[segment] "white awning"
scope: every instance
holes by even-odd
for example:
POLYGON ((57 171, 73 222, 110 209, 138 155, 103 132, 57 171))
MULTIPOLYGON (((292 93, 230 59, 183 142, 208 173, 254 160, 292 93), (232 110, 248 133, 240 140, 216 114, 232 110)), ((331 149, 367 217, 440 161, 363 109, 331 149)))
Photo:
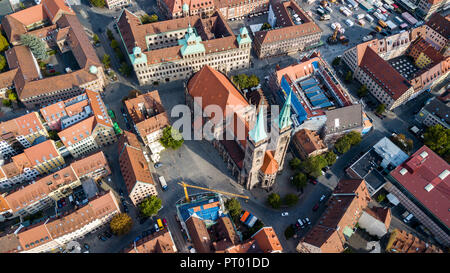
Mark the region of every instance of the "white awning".
POLYGON ((400 202, 396 196, 391 193, 390 193, 386 196, 390 203, 391 203, 395 206, 399 204, 400 202))

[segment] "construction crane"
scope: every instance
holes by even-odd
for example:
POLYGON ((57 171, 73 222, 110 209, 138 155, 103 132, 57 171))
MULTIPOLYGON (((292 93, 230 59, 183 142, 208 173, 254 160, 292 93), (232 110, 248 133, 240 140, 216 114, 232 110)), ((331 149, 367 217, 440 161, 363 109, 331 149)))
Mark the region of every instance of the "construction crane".
POLYGON ((182 186, 183 186, 186 200, 188 202, 190 202, 189 195, 188 197, 187 187, 199 189, 207 191, 219 193, 225 195, 243 198, 245 199, 249 199, 249 197, 248 196, 231 193, 218 190, 211 189, 197 186, 186 184, 186 183, 182 181, 181 183, 177 183, 182 186))

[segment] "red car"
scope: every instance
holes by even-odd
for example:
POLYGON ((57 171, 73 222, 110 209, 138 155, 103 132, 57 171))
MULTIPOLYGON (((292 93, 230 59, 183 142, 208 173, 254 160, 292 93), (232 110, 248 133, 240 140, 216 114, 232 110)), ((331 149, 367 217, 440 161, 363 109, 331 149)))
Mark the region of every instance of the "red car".
POLYGON ((313 211, 317 211, 319 207, 319 205, 317 202, 314 207, 312 209, 313 211))
POLYGON ((167 222, 165 218, 163 218, 162 221, 165 227, 167 228, 167 222))
POLYGON ((316 185, 318 183, 316 179, 310 179, 310 183, 313 183, 311 184, 316 185))

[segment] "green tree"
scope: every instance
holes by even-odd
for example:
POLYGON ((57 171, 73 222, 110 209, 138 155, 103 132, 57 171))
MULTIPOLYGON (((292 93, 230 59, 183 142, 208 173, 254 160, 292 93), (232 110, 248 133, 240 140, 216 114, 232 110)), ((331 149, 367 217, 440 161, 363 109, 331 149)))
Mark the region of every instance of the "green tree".
POLYGON ((290 224, 286 229, 284 233, 284 234, 286 238, 286 240, 290 239, 291 238, 295 235, 295 231, 290 224))
POLYGON ((3 105, 7 107, 9 107, 13 104, 12 103, 9 99, 3 99, 2 102, 3 105))
POLYGON ((133 223, 132 219, 131 218, 128 214, 124 213, 120 213, 115 215, 114 215, 112 219, 111 218, 110 227, 112 232, 117 235, 122 235, 126 234, 131 230, 133 223))
POLYGON ((350 145, 354 146, 355 145, 359 144, 362 140, 361 134, 359 132, 355 131, 351 131, 345 136, 348 138, 350 145))
POLYGON ((276 208, 280 208, 281 204, 281 199, 279 195, 280 194, 275 193, 271 193, 268 197, 268 203, 271 207, 276 208))
POLYGON ((105 6, 106 4, 105 0, 90 0, 90 2, 94 7, 98 7, 101 8, 105 6))
POLYGON ((385 200, 386 196, 385 194, 380 193, 377 197, 377 202, 381 203, 382 202, 385 200))
POLYGON ((0 52, 2 52, 6 50, 7 48, 8 50, 9 44, 7 40, 4 36, 0 34, 0 52))
POLYGON ((47 52, 46 45, 44 41, 33 35, 28 34, 24 34, 20 36, 21 42, 24 45, 30 48, 31 52, 33 53, 34 57, 40 60, 46 60, 49 56, 47 52))
POLYGON ((127 63, 123 62, 122 63, 119 69, 120 74, 121 73, 125 76, 127 77, 131 75, 132 71, 132 67, 130 67, 127 63))
POLYGON ((6 94, 7 94, 9 100, 13 101, 11 102, 16 102, 18 99, 17 93, 11 89, 9 89, 6 94))
POLYGON ((118 44, 117 40, 113 39, 110 44, 111 48, 115 49, 118 48, 119 48, 119 42, 118 44))
POLYGON ((248 76, 247 84, 247 88, 256 87, 260 82, 259 78, 256 75, 252 74, 249 78, 248 76))
POLYGON ((344 80, 346 80, 344 81, 348 83, 351 82, 352 78, 352 72, 350 71, 348 71, 346 75, 344 80))
POLYGON ((114 38, 113 32, 109 29, 107 29, 107 33, 106 31, 109 40, 112 41, 114 38))
POLYGON ((267 22, 263 24, 260 30, 260 31, 265 30, 271 29, 273 27, 267 22))
POLYGON ((300 167, 301 161, 299 158, 295 157, 293 158, 289 161, 289 165, 292 170, 296 170, 300 167))
POLYGON ((157 214, 158 211, 160 210, 162 202, 158 197, 152 195, 144 199, 143 200, 139 205, 139 210, 141 214, 147 217, 150 217, 157 214))
POLYGON ((340 64, 341 60, 341 58, 340 57, 336 57, 332 62, 333 67, 334 66, 338 66, 340 64))
POLYGON ((305 187, 307 184, 307 178, 305 174, 300 172, 301 173, 298 173, 293 177, 292 184, 297 187, 297 191, 298 190, 305 187))
POLYGON ((357 93, 360 98, 367 96, 368 92, 367 86, 365 85, 360 85, 362 86, 358 89, 357 93))
POLYGON ((49 137, 49 138, 55 141, 61 140, 60 139, 57 132, 54 130, 50 130, 48 131, 49 137))
POLYGON ((5 69, 6 65, 6 58, 2 55, 0 55, 0 71, 3 71, 5 69))
POLYGON ((321 170, 321 169, 327 166, 327 162, 325 158, 321 155, 317 155, 319 156, 314 156, 310 157, 304 161, 302 162, 300 167, 303 171, 311 176, 316 177, 316 178, 322 175, 321 170))
POLYGON ((248 87, 248 76, 245 74, 238 74, 240 75, 233 76, 233 80, 236 85, 237 83, 238 88, 241 89, 247 89, 248 87))
POLYGON ((110 68, 110 66, 111 60, 110 55, 106 54, 104 54, 102 58, 102 63, 104 64, 105 68, 110 68))
POLYGON ((97 34, 95 34, 94 33, 93 38, 94 43, 97 43, 95 44, 100 43, 100 40, 97 34))
POLYGON ((379 104, 376 109, 376 112, 381 115, 382 114, 384 113, 386 108, 385 104, 379 104))
POLYGON ((330 166, 334 164, 336 162, 337 156, 333 151, 327 151, 329 152, 325 153, 324 157, 327 162, 327 165, 330 166))
POLYGON ((27 8, 25 6, 22 2, 21 2, 20 1, 19 6, 22 10, 27 8))
POLYGON ((225 206, 228 211, 233 218, 238 217, 239 217, 242 209, 241 208, 240 202, 235 198, 230 198, 225 202, 225 206))
POLYGON ((146 14, 144 15, 143 15, 140 19, 143 25, 144 24, 153 23, 158 21, 158 16, 155 14, 150 15, 150 16, 146 14))
POLYGON ((172 126, 167 126, 163 131, 163 135, 160 139, 161 144, 166 148, 170 148, 175 150, 179 148, 184 143, 184 139, 182 137, 181 133, 177 130, 171 127, 172 126))
POLYGON ((424 141, 425 145, 442 157, 447 160, 448 160, 450 152, 450 129, 444 128, 441 124, 436 124, 436 125, 429 127, 424 134, 424 141))
POLYGON ((345 136, 343 136, 337 140, 334 146, 339 153, 342 154, 346 153, 349 149, 350 151, 351 145, 349 139, 345 136))
POLYGON ((115 51, 117 58, 118 58, 120 62, 125 62, 124 54, 122 52, 118 46, 117 48, 113 50, 115 51))
POLYGON ((284 203, 289 206, 293 206, 293 205, 297 204, 298 200, 298 196, 295 194, 286 194, 284 198, 284 203))

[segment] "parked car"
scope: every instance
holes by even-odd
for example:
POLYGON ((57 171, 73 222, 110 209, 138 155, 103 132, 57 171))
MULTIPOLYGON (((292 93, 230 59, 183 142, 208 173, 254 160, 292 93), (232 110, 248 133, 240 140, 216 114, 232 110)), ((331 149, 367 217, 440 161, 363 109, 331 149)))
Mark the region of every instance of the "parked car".
POLYGON ((157 224, 155 222, 154 227, 156 232, 160 231, 159 230, 159 228, 157 224))
POLYGON ((324 195, 322 195, 319 200, 319 202, 321 202, 327 197, 324 195))
POLYGON ((141 237, 139 234, 134 240, 134 242, 136 242, 140 240, 141 238, 141 237))
POLYGON ((157 164, 156 162, 154 166, 156 169, 161 167, 163 164, 159 162, 157 164))
POLYGON ((307 216, 304 220, 304 224, 305 223, 309 225, 311 225, 311 223, 308 217, 307 216))
POLYGON ((84 248, 87 250, 89 250, 89 248, 90 248, 88 244, 84 244, 84 248))
POLYGON ((319 207, 319 205, 317 202, 314 207, 312 209, 313 211, 317 211, 319 207))
POLYGON ((124 212, 126 213, 130 212, 129 211, 127 206, 124 206, 124 212))
POLYGON ((122 198, 123 197, 123 193, 124 194, 122 190, 123 189, 119 189, 119 194, 122 198))
POLYGON ((288 216, 288 212, 282 212, 282 214, 280 215, 284 216, 288 216))
POLYGON ((312 178, 312 179, 309 180, 311 184, 312 183, 314 185, 315 185, 319 182, 317 180, 312 178))
POLYGON ((297 222, 302 229, 305 227, 305 226, 302 220, 299 218, 297 221, 297 222))
POLYGON ((163 218, 162 221, 164 226, 167 228, 167 222, 165 218, 163 218))
POLYGON ((105 241, 108 239, 102 235, 100 235, 98 236, 99 240, 104 241, 105 241))

